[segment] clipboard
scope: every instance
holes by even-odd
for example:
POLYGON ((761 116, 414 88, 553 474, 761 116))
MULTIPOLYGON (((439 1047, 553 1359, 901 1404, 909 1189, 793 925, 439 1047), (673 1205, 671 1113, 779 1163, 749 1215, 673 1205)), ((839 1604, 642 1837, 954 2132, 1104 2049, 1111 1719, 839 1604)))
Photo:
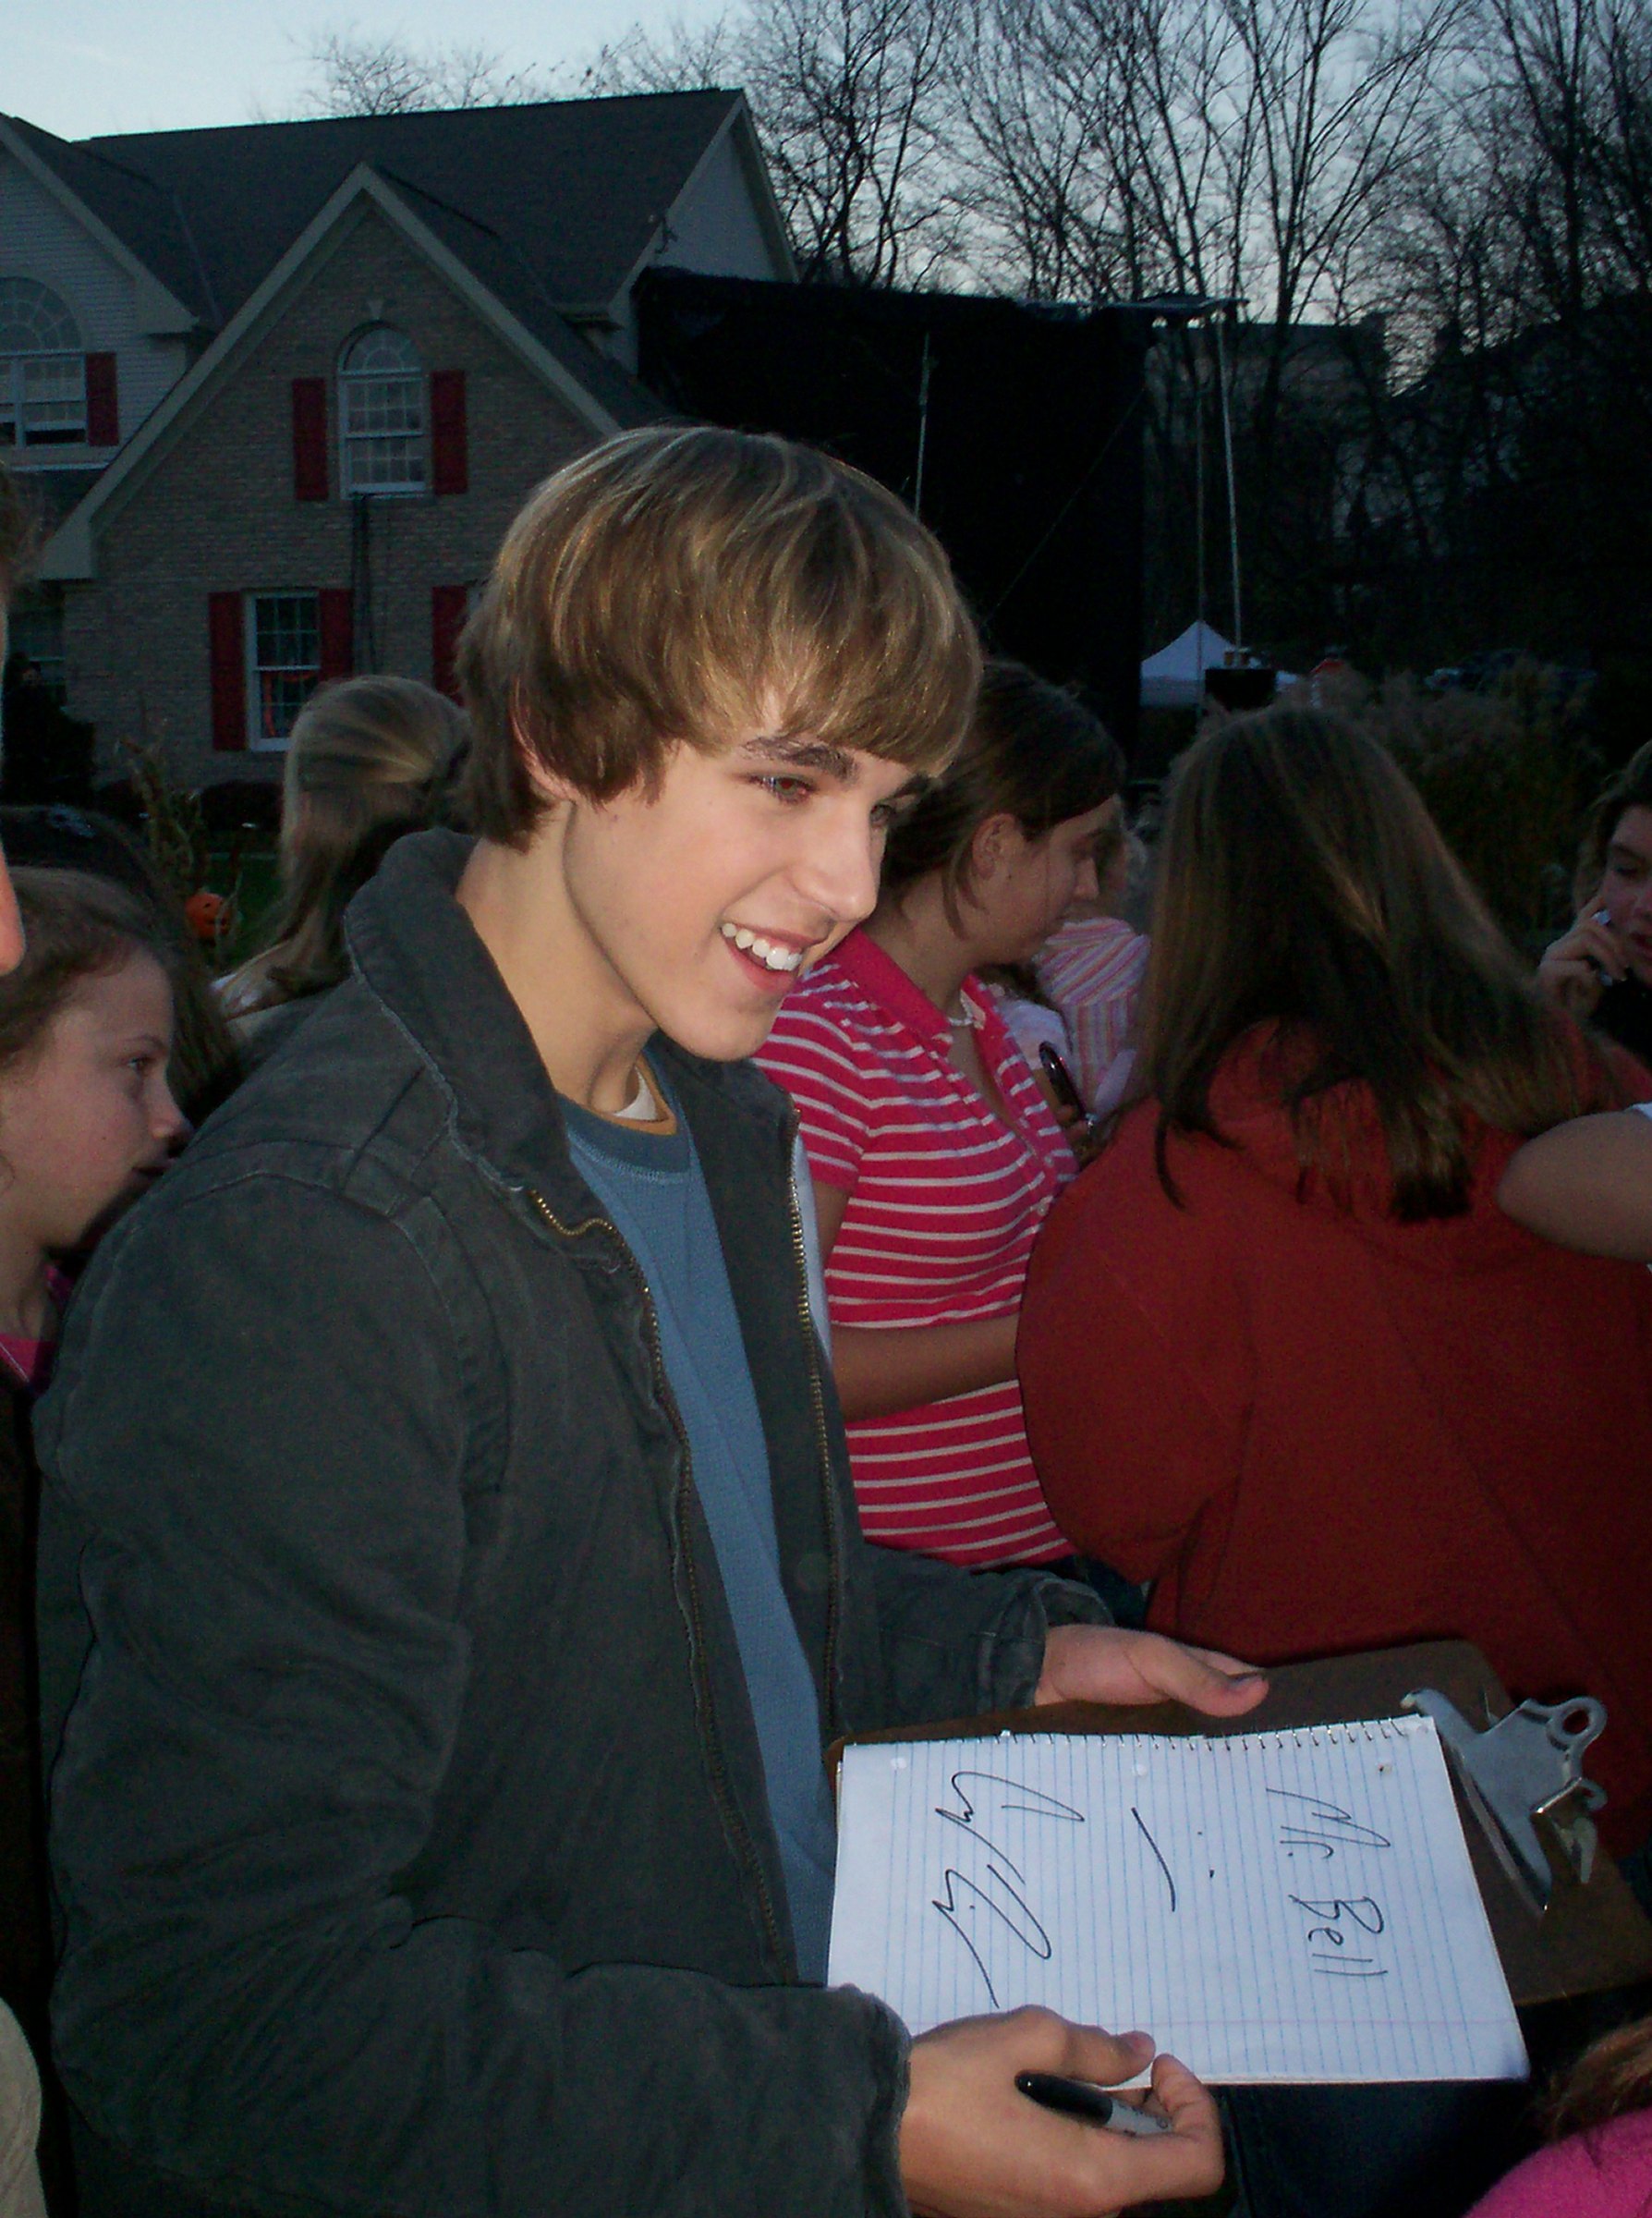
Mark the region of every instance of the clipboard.
MULTIPOLYGON (((1209 1719, 1177 1703, 1134 1707, 1065 1703, 852 1737, 857 1741, 986 1737, 1004 1730, 1047 1734, 1165 1733, 1222 1736, 1395 1715, 1411 1691, 1427 1686, 1446 1695, 1467 1718, 1488 1721, 1508 1713, 1513 1702, 1480 1651, 1465 1641, 1438 1641, 1270 1667, 1269 1695, 1258 1707, 1235 1719, 1209 1719)), ((1452 1779, 1471 1859, 1513 2001, 1522 2007, 1561 2001, 1652 1980, 1652 1927, 1609 1857, 1601 1854, 1585 1886, 1557 1854, 1550 1906, 1538 1917, 1524 1903, 1457 1782, 1452 1779)), ((836 1749, 829 1752, 829 1768, 835 1773, 836 1749)))

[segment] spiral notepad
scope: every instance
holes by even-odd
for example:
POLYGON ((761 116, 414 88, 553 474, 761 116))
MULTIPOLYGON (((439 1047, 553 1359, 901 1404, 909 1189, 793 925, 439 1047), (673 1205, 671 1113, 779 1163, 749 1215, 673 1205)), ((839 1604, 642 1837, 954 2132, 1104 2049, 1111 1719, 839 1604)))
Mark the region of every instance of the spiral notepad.
POLYGON ((1433 1722, 1407 1717, 1225 1737, 1039 1736, 854 1746, 844 1751, 829 1980, 880 1994, 916 2033, 956 2017, 1032 2003, 1116 2029, 1144 2029, 1206 2079, 1218 2083, 1403 2081, 1524 2078, 1524 2049, 1469 1859, 1433 1722))

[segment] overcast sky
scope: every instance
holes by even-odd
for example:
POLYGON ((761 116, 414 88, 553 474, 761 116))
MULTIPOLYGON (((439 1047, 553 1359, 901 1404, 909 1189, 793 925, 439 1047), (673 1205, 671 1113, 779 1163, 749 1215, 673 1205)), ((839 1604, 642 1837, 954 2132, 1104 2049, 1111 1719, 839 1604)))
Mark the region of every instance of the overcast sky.
POLYGON ((541 70, 580 60, 640 17, 656 27, 676 14, 699 21, 719 12, 714 0, 469 0, 456 10, 450 0, 359 0, 333 8, 325 0, 6 0, 5 59, 0 71, 0 106, 63 137, 242 122, 298 113, 312 71, 305 55, 331 29, 420 46, 462 43, 501 54, 509 67, 541 70))

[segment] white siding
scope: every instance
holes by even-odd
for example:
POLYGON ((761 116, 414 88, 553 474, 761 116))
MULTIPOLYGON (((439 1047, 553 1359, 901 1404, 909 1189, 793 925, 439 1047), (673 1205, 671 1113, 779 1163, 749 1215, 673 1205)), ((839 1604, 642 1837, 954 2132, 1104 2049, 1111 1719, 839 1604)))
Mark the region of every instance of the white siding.
MULTIPOLYGON (((79 323, 84 349, 115 354, 121 436, 128 440, 188 367, 188 356, 180 337, 156 337, 139 329, 133 279, 74 219, 65 207, 5 151, 0 149, 0 275, 28 276, 52 288, 65 302, 79 323)), ((20 450, 10 457, 14 467, 87 467, 85 448, 20 450)), ((92 460, 103 457, 115 450, 93 450, 92 460)))
POLYGON ((672 238, 657 258, 661 263, 709 274, 775 280, 788 274, 779 265, 763 225, 732 131, 723 136, 691 189, 672 211, 672 238))

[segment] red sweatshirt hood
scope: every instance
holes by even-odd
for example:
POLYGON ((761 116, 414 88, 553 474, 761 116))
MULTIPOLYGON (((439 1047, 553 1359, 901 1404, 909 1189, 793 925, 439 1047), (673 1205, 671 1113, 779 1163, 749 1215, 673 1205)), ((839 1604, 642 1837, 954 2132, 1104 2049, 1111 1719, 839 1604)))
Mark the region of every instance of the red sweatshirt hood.
POLYGON ((1393 1188, 1387 1150, 1373 1096, 1364 1083, 1349 1082, 1318 1098, 1320 1165, 1305 1172, 1294 1121, 1282 1098, 1293 1076, 1307 1061, 1307 1048, 1284 1046, 1272 1027, 1257 1027, 1232 1050, 1217 1072, 1209 1095, 1213 1124, 1225 1139, 1236 1144, 1257 1174, 1316 1213, 1336 1219, 1359 1237, 1417 1268, 1449 1274, 1499 1268, 1528 1248, 1531 1238, 1495 1205, 1495 1188, 1518 1140, 1465 1117, 1474 1168, 1468 1210, 1460 1215, 1402 1222, 1391 1213, 1393 1188))

